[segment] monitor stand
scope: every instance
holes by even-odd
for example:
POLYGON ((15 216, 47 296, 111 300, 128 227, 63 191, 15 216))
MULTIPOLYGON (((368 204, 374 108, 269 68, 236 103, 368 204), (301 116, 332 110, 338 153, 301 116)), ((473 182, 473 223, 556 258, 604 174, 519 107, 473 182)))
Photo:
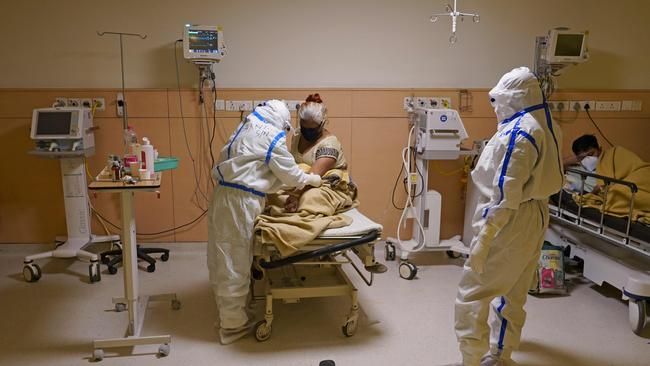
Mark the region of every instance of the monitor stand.
POLYGON ((67 236, 56 237, 57 247, 53 250, 28 256, 24 258, 23 276, 27 282, 35 282, 39 280, 42 274, 40 267, 34 261, 38 259, 51 258, 76 258, 90 263, 89 268, 89 282, 93 283, 101 280, 99 259, 100 255, 84 250, 89 244, 103 242, 115 242, 120 240, 119 235, 98 236, 91 233, 90 208, 87 187, 86 169, 84 151, 80 151, 75 154, 68 154, 64 157, 59 154, 54 154, 50 157, 60 160, 66 218, 67 236))

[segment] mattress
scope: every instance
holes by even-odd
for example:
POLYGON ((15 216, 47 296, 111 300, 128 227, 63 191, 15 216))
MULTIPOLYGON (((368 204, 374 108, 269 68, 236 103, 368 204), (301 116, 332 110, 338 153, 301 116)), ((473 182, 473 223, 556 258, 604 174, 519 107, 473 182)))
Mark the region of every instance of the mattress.
POLYGON ((344 227, 331 229, 326 230, 317 237, 320 239, 350 237, 362 236, 374 230, 382 231, 383 229, 382 225, 376 223, 365 216, 356 209, 352 209, 343 213, 345 215, 352 219, 352 224, 344 227))

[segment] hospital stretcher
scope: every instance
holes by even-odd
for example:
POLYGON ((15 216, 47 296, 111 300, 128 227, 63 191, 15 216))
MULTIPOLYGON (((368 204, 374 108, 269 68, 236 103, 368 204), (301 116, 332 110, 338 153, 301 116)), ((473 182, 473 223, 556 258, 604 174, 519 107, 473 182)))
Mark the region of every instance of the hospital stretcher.
POLYGON ((343 335, 349 337, 355 334, 358 325, 359 307, 357 300, 357 290, 342 268, 344 264, 349 264, 368 286, 372 285, 374 274, 385 272, 386 266, 375 261, 374 252, 374 245, 380 237, 382 226, 372 221, 355 209, 343 213, 352 219, 352 224, 345 227, 327 230, 295 254, 282 258, 273 243, 264 242, 259 234, 255 234, 253 280, 263 283, 264 295, 260 296, 252 295, 255 300, 261 299, 265 301, 265 318, 256 325, 255 336, 258 341, 265 341, 270 337, 274 318, 273 309, 273 300, 280 299, 287 303, 295 303, 304 298, 343 296, 349 296, 351 300, 350 310, 342 326, 343 335), (355 255, 361 262, 361 268, 350 255, 355 255))
MULTIPOLYGON (((608 187, 616 183, 628 187, 631 192, 628 217, 617 217, 606 214, 602 209, 583 207, 580 194, 577 204, 573 199, 570 193, 562 191, 550 199, 549 210, 551 219, 546 239, 554 243, 560 242, 572 245, 572 254, 583 260, 584 264, 583 275, 596 284, 601 285, 606 282, 622 291, 624 301, 629 299, 629 320, 634 332, 638 334, 642 332, 647 322, 647 313, 650 300, 650 227, 631 220, 634 204, 634 197, 639 188, 633 183, 573 169, 567 169, 568 172, 580 175, 583 185, 588 176, 604 181, 605 198, 608 187)), ((605 201, 601 207, 605 207, 605 201)))

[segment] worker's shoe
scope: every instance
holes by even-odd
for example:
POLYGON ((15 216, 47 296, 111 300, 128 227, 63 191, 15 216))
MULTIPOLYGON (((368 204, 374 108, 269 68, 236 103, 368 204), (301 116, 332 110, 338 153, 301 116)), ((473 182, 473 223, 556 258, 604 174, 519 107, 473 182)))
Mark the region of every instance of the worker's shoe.
POLYGON ((232 329, 230 328, 219 328, 220 341, 222 345, 227 345, 233 343, 238 340, 246 336, 251 333, 254 328, 255 323, 250 321, 240 327, 232 329))

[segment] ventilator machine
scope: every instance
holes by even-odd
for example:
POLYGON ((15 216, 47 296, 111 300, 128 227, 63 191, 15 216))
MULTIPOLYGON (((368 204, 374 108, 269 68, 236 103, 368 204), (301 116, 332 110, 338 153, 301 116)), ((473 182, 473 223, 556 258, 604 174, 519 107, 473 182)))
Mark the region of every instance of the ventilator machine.
MULTIPOLYGON (((401 263, 399 269, 400 277, 407 279, 413 279, 417 273, 417 267, 412 263, 408 261, 408 254, 422 250, 435 251, 445 250, 450 254, 457 253, 468 254, 468 249, 461 240, 460 234, 442 241, 440 237, 442 199, 440 193, 434 190, 427 190, 429 160, 455 160, 462 156, 479 154, 476 148, 470 150, 462 148, 461 144, 468 136, 459 114, 455 109, 433 109, 417 108, 410 113, 411 127, 409 134, 407 146, 402 150, 402 160, 407 176, 407 200, 397 229, 397 238, 390 238, 386 240, 385 256, 386 260, 395 260, 395 245, 399 245, 401 263), (413 231, 411 240, 401 239, 400 231, 408 218, 413 218, 413 231)), ((476 205, 468 200, 466 205, 476 205)))
POLYGON ((98 255, 84 250, 90 243, 119 241, 119 236, 96 236, 91 233, 90 208, 88 197, 85 158, 94 155, 95 149, 93 118, 90 108, 64 107, 54 108, 34 109, 33 114, 30 137, 36 142, 36 148, 28 153, 40 157, 60 160, 67 232, 67 236, 56 238, 57 246, 55 250, 28 256, 24 258, 23 276, 27 282, 37 282, 41 277, 42 273, 40 268, 33 260, 53 257, 58 258, 77 258, 81 260, 90 261, 89 272, 90 283, 100 281, 100 268, 98 255))

